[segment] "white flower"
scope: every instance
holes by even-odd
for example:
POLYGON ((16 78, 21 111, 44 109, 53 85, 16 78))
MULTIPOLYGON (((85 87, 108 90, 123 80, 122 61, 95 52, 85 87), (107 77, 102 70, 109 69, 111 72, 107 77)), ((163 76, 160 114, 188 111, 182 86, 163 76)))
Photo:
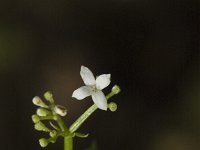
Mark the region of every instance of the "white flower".
POLYGON ((58 105, 57 104, 54 108, 54 111, 61 116, 65 116, 67 114, 67 110, 64 106, 58 105))
POLYGON ((77 98, 75 99, 81 100, 88 96, 92 96, 93 101, 97 106, 99 108, 103 110, 107 110, 107 101, 105 96, 102 90, 110 84, 110 79, 111 75, 109 74, 103 74, 97 77, 96 80, 93 74, 87 67, 81 66, 81 69, 80 74, 85 84, 86 85, 79 88, 73 92, 72 97, 77 98))

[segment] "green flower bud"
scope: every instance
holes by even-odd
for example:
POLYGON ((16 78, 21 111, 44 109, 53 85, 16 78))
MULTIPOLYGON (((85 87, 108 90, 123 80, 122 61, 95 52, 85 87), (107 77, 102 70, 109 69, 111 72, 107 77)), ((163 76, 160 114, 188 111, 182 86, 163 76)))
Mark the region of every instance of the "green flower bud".
POLYGON ((48 139, 42 138, 40 140, 39 138, 39 143, 41 147, 46 147, 47 146, 49 142, 48 139))
POLYGON ((46 109, 42 108, 38 108, 40 109, 37 109, 37 115, 40 116, 45 116, 52 115, 52 113, 46 109))
POLYGON ((67 114, 67 110, 64 106, 58 105, 56 105, 54 109, 54 110, 57 114, 61 116, 65 116, 67 114))
POLYGON ((49 138, 49 142, 54 143, 55 143, 57 139, 55 138, 49 138))
POLYGON ((114 85, 116 86, 113 86, 112 91, 114 94, 118 94, 121 90, 119 86, 118 85, 114 85))
POLYGON ((54 138, 52 137, 55 137, 57 135, 57 131, 56 130, 53 130, 49 133, 50 137, 54 138))
POLYGON ((117 109, 117 104, 113 102, 112 102, 108 104, 108 106, 110 110, 110 111, 115 112, 117 109))
POLYGON ((40 117, 38 115, 34 114, 33 116, 32 114, 32 120, 34 123, 38 123, 40 121, 40 117))
POLYGON ((53 94, 49 91, 45 92, 44 95, 45 99, 49 101, 50 103, 54 103, 53 94))
POLYGON ((41 122, 37 122, 39 123, 36 123, 34 127, 35 127, 35 129, 39 131, 50 132, 49 128, 48 128, 41 122))
POLYGON ((39 96, 35 96, 32 101, 34 105, 46 108, 48 108, 48 106, 43 102, 39 96))

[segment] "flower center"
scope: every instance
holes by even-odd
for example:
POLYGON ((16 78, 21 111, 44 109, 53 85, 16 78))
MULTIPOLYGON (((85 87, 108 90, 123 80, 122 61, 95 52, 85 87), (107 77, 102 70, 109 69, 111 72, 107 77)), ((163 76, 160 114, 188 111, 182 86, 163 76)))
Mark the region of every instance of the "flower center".
POLYGON ((92 92, 97 92, 98 90, 95 85, 92 85, 91 88, 92 92))

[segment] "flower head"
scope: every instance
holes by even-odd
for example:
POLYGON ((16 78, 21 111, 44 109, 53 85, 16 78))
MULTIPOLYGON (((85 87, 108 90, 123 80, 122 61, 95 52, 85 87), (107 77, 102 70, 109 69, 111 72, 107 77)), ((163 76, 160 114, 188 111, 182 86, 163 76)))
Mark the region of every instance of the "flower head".
POLYGON ((99 76, 95 79, 94 75, 93 74, 87 67, 83 66, 81 66, 81 69, 80 74, 85 84, 86 85, 79 88, 73 92, 72 97, 77 98, 75 99, 81 100, 88 96, 92 96, 93 101, 97 106, 99 108, 103 110, 107 110, 107 101, 105 96, 102 90, 109 85, 111 81, 110 80, 111 75, 109 74, 103 74, 99 76))

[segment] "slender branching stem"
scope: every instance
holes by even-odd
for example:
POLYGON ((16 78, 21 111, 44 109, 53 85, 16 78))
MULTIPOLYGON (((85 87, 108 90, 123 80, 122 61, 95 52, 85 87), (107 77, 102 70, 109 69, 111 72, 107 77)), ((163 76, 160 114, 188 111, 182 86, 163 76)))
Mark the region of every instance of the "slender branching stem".
MULTIPOLYGON (((98 106, 97 108, 96 104, 94 104, 86 110, 74 123, 70 126, 69 131, 72 133, 76 131, 87 119, 88 117, 89 119, 89 115, 90 117, 92 113, 96 111, 94 110, 97 110, 98 106)), ((111 91, 106 97, 107 100, 111 98, 111 97, 115 95, 115 93, 111 91)))

